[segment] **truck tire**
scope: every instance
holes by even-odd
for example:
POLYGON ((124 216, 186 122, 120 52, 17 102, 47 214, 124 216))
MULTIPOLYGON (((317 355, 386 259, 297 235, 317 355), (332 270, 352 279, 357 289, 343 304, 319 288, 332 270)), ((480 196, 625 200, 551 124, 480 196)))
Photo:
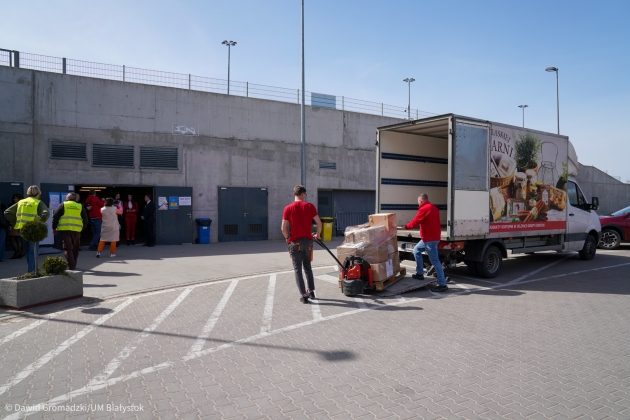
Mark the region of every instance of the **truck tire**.
POLYGON ((621 241, 621 235, 615 229, 606 228, 602 230, 602 231, 598 247, 603 249, 612 250, 619 248, 621 241))
POLYGON ((585 260, 590 260, 594 258, 596 253, 597 245, 597 241, 594 235, 589 234, 586 239, 583 248, 579 253, 580 259, 585 260))
POLYGON ((493 278, 497 276, 500 272, 502 268, 502 253, 500 249, 494 245, 490 245, 486 250, 483 257, 482 261, 476 263, 476 270, 478 275, 484 278, 493 278))

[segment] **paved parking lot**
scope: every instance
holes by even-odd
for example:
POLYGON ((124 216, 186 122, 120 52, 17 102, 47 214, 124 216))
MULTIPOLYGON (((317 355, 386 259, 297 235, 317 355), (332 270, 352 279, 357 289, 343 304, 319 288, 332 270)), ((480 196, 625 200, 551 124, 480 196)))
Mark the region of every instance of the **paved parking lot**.
MULTIPOLYGON (((270 243, 253 271, 234 260, 229 246, 208 253, 165 260, 158 246, 147 264, 138 250, 137 260, 94 262, 91 271, 117 275, 86 275, 95 299, 35 309, 0 321, 0 415, 7 418, 123 417, 163 418, 630 418, 630 248, 599 253, 595 260, 586 262, 574 255, 540 254, 510 258, 501 277, 488 281, 469 277, 465 267, 452 270, 449 294, 434 294, 425 288, 399 296, 366 295, 353 299, 340 294, 330 256, 316 254, 317 300, 309 306, 299 302, 288 258, 280 245, 270 243), (170 285, 157 274, 168 266, 171 273, 185 272, 170 285), (207 272, 222 263, 231 266, 211 279, 207 272), (152 274, 160 287, 149 287, 152 274), (134 271, 138 276, 120 275, 134 271)), ((261 243, 240 249, 239 254, 253 252, 261 243)), ((84 264, 93 264, 86 254, 84 264)))

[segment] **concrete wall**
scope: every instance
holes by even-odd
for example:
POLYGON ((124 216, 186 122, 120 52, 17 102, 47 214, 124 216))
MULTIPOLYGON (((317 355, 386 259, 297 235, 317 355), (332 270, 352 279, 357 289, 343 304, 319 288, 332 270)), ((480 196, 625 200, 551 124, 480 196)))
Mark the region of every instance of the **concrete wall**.
MULTIPOLYGON (((44 183, 167 186, 193 186, 193 217, 207 216, 217 221, 217 192, 219 186, 267 187, 269 192, 269 238, 281 238, 279 230, 282 206, 292 200, 291 187, 300 181, 300 105, 256 99, 10 68, 0 66, 0 181, 22 181, 27 185, 44 183), (143 146, 178 146, 181 164, 178 170, 139 169, 136 148, 136 168, 132 170, 91 167, 90 145, 95 143, 143 146), (76 141, 88 143, 88 161, 49 160, 50 140, 76 141), (174 135, 174 126, 190 127, 197 135, 174 135)), ((307 171, 306 178, 310 201, 317 202, 316 189, 375 190, 375 129, 379 126, 396 123, 398 119, 319 108, 306 107, 307 171), (337 170, 319 169, 319 160, 337 163, 337 170)), ((215 241, 217 223, 213 223, 211 236, 215 241)))
POLYGON ((630 184, 624 183, 614 178, 595 167, 582 165, 580 163, 577 180, 588 201, 593 196, 599 197, 600 206, 597 212, 601 215, 605 215, 626 207, 630 205, 630 184))

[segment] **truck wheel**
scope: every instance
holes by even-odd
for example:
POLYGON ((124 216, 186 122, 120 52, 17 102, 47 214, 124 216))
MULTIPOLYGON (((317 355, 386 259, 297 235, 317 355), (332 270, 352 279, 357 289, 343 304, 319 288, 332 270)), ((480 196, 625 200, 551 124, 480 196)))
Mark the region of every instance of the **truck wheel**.
POLYGON ((579 253, 580 258, 583 260, 589 260, 593 259, 596 253, 597 243, 595 237, 591 234, 589 234, 586 239, 583 248, 579 253))
POLYGON ((619 248, 621 240, 621 236, 616 230, 610 229, 604 229, 601 234, 600 240, 598 246, 600 248, 612 250, 619 248))
POLYGON ((502 268, 502 254, 500 249, 496 246, 493 245, 488 247, 483 257, 482 261, 476 263, 476 269, 478 275, 484 278, 493 278, 497 276, 500 272, 502 268))

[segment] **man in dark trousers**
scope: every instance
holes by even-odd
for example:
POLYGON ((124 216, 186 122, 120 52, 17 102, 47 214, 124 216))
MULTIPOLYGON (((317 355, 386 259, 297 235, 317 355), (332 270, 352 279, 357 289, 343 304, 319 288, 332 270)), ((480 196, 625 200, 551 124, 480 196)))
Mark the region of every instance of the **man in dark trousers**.
POLYGON ((419 226, 419 230, 421 239, 413 250, 414 257, 416 261, 416 273, 412 275, 413 279, 424 280, 424 266, 422 253, 426 250, 430 260, 434 267, 438 281, 438 285, 431 289, 436 292, 444 292, 448 291, 447 283, 439 257, 438 252, 438 245, 441 238, 441 226, 440 222, 439 209, 433 204, 429 200, 428 194, 424 193, 418 197, 418 203, 419 207, 417 212, 413 219, 405 225, 405 229, 412 229, 419 226))
POLYGON ((321 233, 322 224, 314 205, 305 200, 307 195, 305 187, 301 185, 296 185, 293 190, 294 196, 294 201, 286 206, 283 211, 281 229, 283 235, 287 243, 294 269, 297 286, 301 296, 300 301, 305 304, 309 303, 309 298, 315 299, 315 290, 314 279, 311 266, 311 260, 313 249, 313 238, 318 238, 321 233), (305 288, 302 269, 303 268, 307 278, 308 286, 308 290, 305 288), (312 232, 312 221, 315 220, 317 226, 315 235, 312 232))
POLYGON ((145 205, 142 211, 141 219, 143 220, 144 226, 145 236, 146 234, 145 246, 153 247, 155 244, 155 213, 156 209, 154 203, 153 203, 149 194, 145 194, 144 201, 145 199, 145 205))
POLYGON ((100 235, 102 220, 101 208, 104 206, 105 202, 97 196, 97 191, 93 189, 85 201, 85 206, 87 210, 89 218, 89 223, 92 230, 92 237, 89 248, 91 250, 96 250, 100 239, 100 235))
POLYGON ((77 202, 77 194, 72 192, 66 195, 66 201, 58 207, 53 216, 52 226, 55 234, 60 238, 68 264, 69 270, 76 270, 80 247, 81 232, 89 223, 86 210, 81 204, 77 202))

